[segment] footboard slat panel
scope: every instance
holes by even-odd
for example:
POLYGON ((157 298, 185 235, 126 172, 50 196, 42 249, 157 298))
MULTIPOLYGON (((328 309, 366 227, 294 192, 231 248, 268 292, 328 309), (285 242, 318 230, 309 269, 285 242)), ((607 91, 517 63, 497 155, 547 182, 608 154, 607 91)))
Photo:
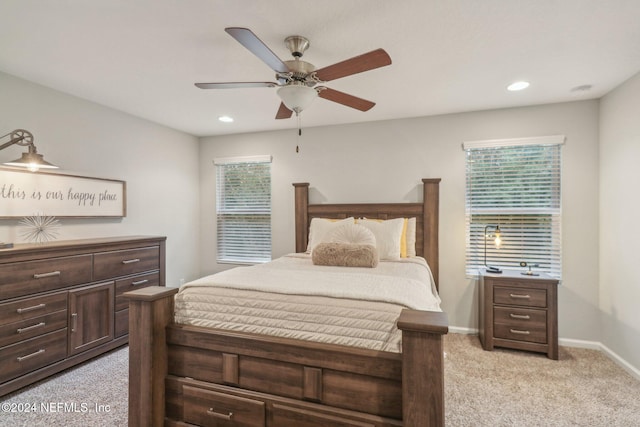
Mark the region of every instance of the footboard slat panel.
POLYGON ((223 331, 175 326, 168 327, 169 351, 169 374, 217 384, 236 385, 241 389, 271 394, 294 399, 312 401, 338 408, 359 411, 384 417, 400 419, 402 415, 401 355, 391 354, 385 359, 380 359, 380 352, 343 353, 339 347, 279 339, 274 342, 264 336, 256 346, 253 337, 243 337, 223 331), (237 358, 238 376, 236 384, 225 381, 224 358, 237 358), (376 366, 377 376, 361 370, 363 366, 376 366), (319 395, 307 393, 310 388, 320 390, 319 395), (218 339, 225 342, 224 348, 217 346, 218 339), (182 345, 197 341, 198 347, 182 345), (315 372, 311 377, 308 372, 315 372))

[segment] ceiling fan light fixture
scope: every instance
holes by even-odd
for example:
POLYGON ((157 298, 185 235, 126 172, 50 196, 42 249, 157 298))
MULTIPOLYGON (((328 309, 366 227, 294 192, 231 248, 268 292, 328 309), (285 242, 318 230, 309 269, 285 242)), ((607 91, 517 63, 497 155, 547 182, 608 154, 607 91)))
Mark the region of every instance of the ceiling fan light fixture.
POLYGON ((315 89, 305 85, 299 84, 292 84, 290 85, 284 86, 278 89, 277 93, 286 107, 298 114, 310 105, 318 95, 315 89))

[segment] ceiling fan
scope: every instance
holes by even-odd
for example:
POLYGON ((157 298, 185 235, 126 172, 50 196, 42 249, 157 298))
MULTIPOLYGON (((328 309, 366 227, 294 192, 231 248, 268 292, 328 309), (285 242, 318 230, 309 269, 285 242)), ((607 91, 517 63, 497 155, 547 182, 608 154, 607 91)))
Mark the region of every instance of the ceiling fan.
POLYGON ((317 97, 326 99, 361 111, 369 111, 376 103, 319 85, 326 82, 392 64, 388 54, 381 48, 317 70, 314 65, 300 59, 310 45, 308 40, 301 36, 290 36, 285 39, 285 43, 294 58, 293 60, 283 61, 273 52, 249 29, 238 27, 229 27, 224 30, 275 71, 277 82, 233 82, 211 83, 194 83, 200 89, 221 89, 259 87, 278 87, 278 95, 282 100, 275 119, 283 119, 290 118, 294 111, 297 115, 317 97))

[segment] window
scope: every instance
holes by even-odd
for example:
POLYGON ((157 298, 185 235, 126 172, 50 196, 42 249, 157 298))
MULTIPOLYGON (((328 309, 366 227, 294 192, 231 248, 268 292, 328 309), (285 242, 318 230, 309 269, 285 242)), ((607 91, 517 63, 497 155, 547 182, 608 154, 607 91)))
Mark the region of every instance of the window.
POLYGON ((225 263, 245 263, 250 264, 271 261, 271 156, 256 156, 254 157, 228 158, 213 160, 216 167, 216 207, 217 229, 217 261, 225 263))
POLYGON ((465 142, 462 146, 466 153, 466 274, 473 275, 486 264, 502 268, 521 269, 520 263, 525 262, 531 265, 539 264, 533 271, 544 271, 556 278, 561 279, 561 147, 564 142, 564 135, 523 139, 465 142), (493 239, 485 236, 486 226, 491 234, 498 225, 501 231, 501 245, 497 248, 493 239))

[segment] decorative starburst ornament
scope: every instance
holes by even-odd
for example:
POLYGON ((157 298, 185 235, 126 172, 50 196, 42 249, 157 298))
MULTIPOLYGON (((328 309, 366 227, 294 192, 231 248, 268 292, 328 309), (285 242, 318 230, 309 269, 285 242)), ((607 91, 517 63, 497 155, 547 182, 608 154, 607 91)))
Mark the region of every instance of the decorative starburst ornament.
POLYGON ((52 216, 47 216, 42 213, 37 213, 37 214, 23 218, 19 223, 24 228, 21 233, 24 238, 31 242, 38 243, 44 243, 56 239, 59 233, 58 231, 60 224, 56 218, 52 216))

